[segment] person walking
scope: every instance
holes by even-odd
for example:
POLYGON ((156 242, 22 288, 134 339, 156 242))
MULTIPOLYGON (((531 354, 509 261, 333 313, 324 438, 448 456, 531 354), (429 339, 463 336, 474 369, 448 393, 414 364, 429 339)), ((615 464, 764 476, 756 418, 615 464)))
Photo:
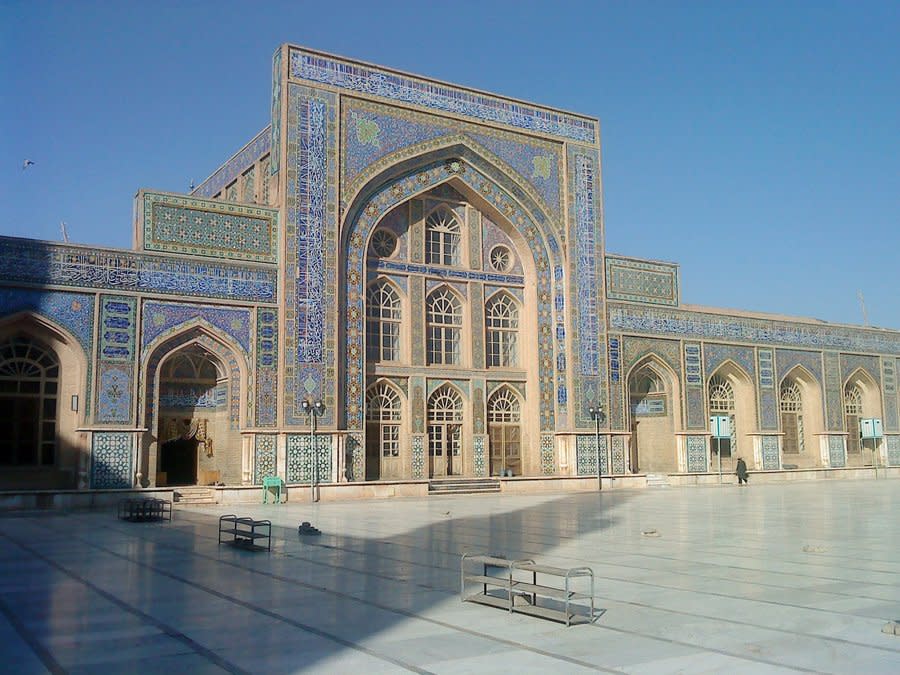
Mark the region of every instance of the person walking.
POLYGON ((742 486, 748 483, 748 473, 746 464, 742 457, 738 457, 735 472, 738 478, 739 486, 742 486))

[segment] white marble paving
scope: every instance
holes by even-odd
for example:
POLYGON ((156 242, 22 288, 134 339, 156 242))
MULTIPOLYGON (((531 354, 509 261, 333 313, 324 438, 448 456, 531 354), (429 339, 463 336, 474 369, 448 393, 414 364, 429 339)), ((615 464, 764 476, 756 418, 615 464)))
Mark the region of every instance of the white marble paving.
POLYGON ((0 657, 18 672, 191 673, 247 672, 484 673, 611 672, 648 673, 900 672, 900 638, 880 633, 882 624, 900 614, 900 480, 881 480, 657 490, 619 490, 563 495, 446 497, 334 503, 177 508, 170 524, 118 522, 113 512, 35 513, 0 518, 0 657), (482 550, 562 566, 589 565, 597 574, 595 623, 571 627, 459 601, 459 555, 482 550), (274 521, 272 553, 254 553, 217 545, 217 516, 230 511, 274 521), (320 537, 299 537, 295 527, 306 519, 323 531, 320 537))

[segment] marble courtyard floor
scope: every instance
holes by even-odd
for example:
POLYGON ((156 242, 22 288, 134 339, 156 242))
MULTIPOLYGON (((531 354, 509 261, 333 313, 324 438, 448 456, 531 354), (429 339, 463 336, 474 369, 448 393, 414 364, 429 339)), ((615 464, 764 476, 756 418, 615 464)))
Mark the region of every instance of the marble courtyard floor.
POLYGON ((0 654, 5 672, 138 673, 305 672, 374 674, 411 671, 442 673, 713 672, 734 673, 794 671, 848 673, 900 673, 900 637, 880 632, 886 621, 900 617, 900 480, 871 480, 670 489, 621 490, 534 496, 462 496, 357 502, 176 508, 172 523, 131 523, 117 520, 113 511, 0 515, 0 654), (597 614, 594 623, 572 627, 459 600, 460 554, 484 550, 565 567, 589 565, 597 577, 597 614), (217 544, 217 516, 230 512, 273 520, 272 553, 245 551, 217 544), (299 537, 296 525, 306 519, 322 530, 320 537, 299 537))

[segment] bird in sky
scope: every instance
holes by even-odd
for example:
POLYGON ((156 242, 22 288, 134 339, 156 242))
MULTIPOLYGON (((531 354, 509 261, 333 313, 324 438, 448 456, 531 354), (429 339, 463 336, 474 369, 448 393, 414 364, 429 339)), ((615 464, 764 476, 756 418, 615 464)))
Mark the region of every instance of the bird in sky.
POLYGON ((24 171, 30 166, 34 165, 36 163, 35 162, 29 159, 25 159, 23 162, 22 167, 22 171, 24 171))

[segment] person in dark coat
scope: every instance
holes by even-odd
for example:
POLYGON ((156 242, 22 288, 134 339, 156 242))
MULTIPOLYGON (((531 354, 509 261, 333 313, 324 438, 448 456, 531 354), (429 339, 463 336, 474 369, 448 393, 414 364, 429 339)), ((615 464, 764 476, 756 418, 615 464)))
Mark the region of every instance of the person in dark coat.
POLYGON ((741 486, 748 483, 748 473, 746 465, 742 457, 738 457, 736 465, 736 470, 735 472, 738 478, 739 484, 741 486))

